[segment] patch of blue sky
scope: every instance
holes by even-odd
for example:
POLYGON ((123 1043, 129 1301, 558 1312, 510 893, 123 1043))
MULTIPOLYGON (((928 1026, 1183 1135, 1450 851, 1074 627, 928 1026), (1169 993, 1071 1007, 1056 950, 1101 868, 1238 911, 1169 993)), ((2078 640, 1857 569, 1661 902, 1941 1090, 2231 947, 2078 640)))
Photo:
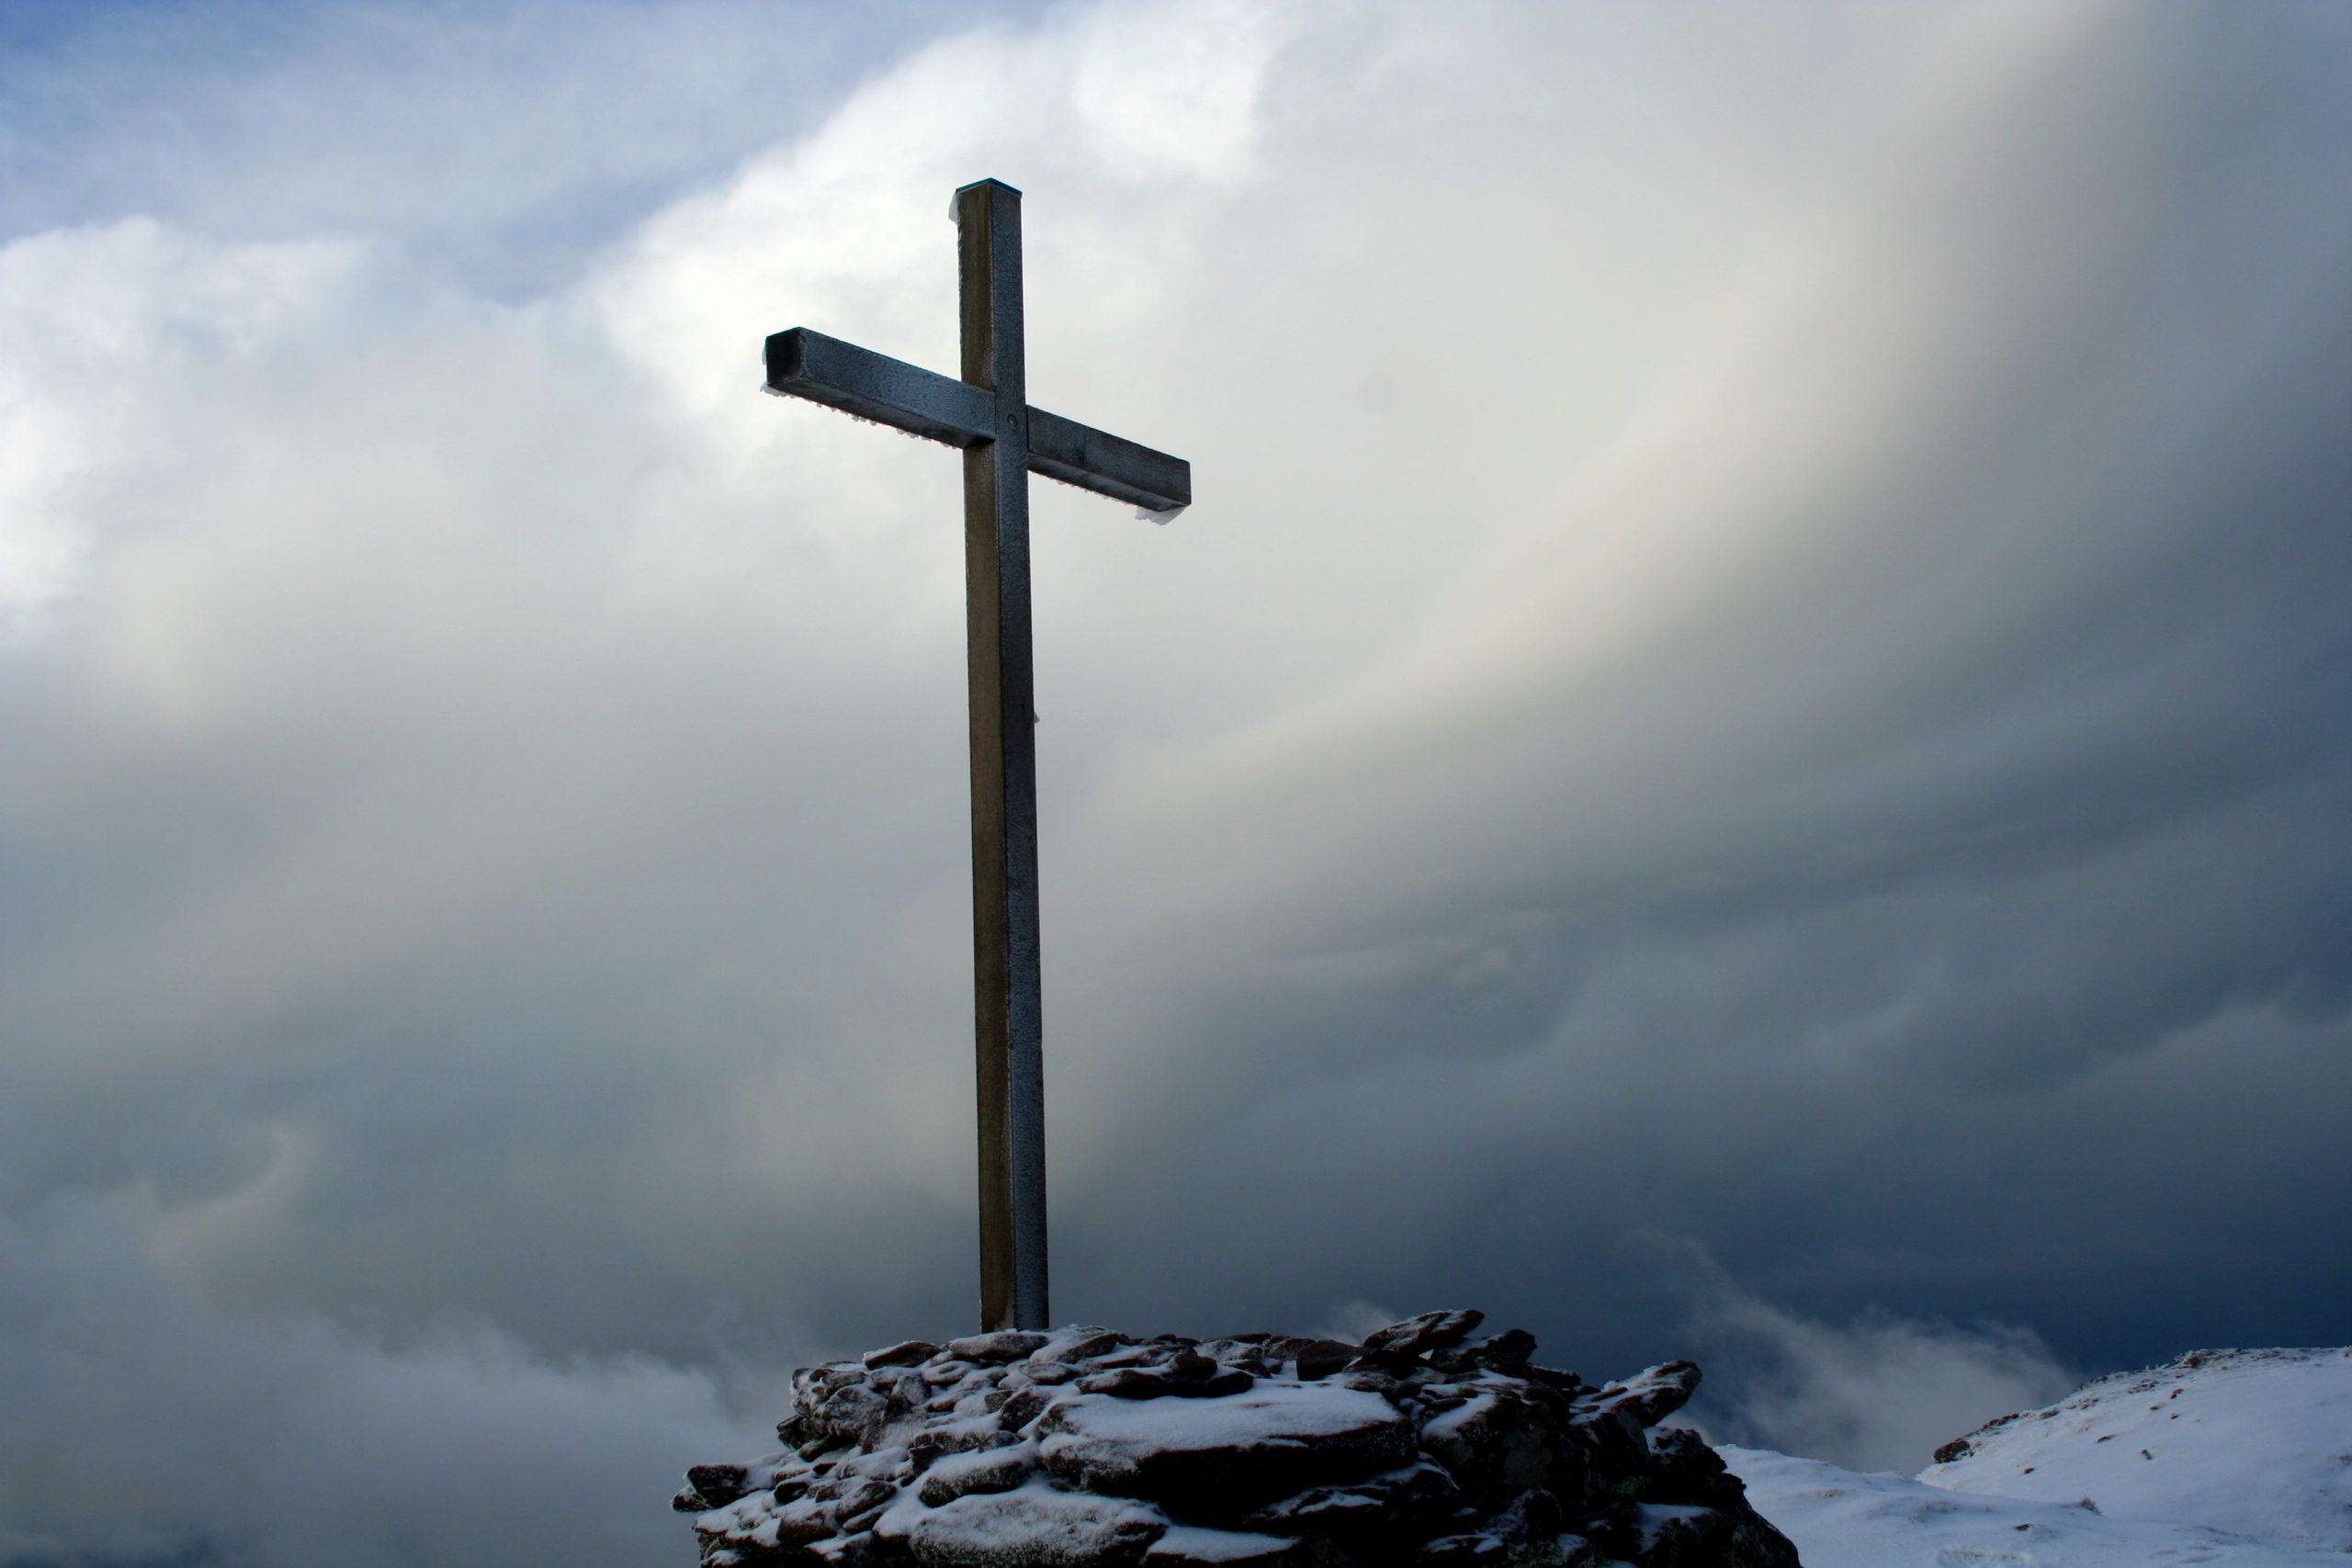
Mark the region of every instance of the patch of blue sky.
POLYGON ((391 245, 471 291, 501 299, 530 298, 563 283, 589 254, 687 186, 716 179, 757 150, 811 130, 872 74, 944 34, 1045 10, 1043 0, 975 6, 905 0, 855 6, 752 4, 752 0, 508 0, 492 6, 416 0, 390 5, 290 6, 251 1, 99 0, 73 5, 39 0, 0 7, 0 239, 144 215, 225 239, 362 238, 391 245))

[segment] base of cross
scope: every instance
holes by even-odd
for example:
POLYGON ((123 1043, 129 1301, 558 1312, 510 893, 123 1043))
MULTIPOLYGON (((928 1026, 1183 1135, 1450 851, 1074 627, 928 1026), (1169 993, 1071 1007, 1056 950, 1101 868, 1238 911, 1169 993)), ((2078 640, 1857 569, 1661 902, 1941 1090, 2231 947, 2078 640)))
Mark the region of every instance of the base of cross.
POLYGON ((1167 1334, 1143 1339, 1099 1328, 995 1332, 938 1345, 912 1341, 794 1374, 794 1413, 777 1427, 786 1450, 752 1463, 695 1466, 673 1506, 693 1515, 705 1568, 917 1563, 928 1568, 1335 1568, 1638 1564, 1642 1568, 1798 1568, 1794 1547, 1747 1505, 1742 1485, 1696 1432, 1657 1425, 1690 1396, 1700 1371, 1679 1360, 1601 1387, 1532 1362, 1533 1337, 1517 1329, 1476 1338, 1480 1314, 1450 1310, 1410 1318, 1355 1343, 1257 1333, 1201 1341, 1167 1334))

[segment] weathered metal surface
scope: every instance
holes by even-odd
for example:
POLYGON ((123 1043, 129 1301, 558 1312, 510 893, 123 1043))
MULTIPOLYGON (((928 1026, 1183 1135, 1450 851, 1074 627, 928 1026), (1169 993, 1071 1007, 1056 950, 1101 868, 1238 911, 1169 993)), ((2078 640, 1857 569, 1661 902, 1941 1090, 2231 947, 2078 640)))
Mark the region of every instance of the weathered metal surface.
MULTIPOLYGON (((763 390, 814 401, 961 448, 993 439, 995 397, 984 388, 945 377, 802 327, 774 334, 766 341, 767 378, 763 390)), ((1187 461, 1034 407, 1029 410, 1030 471, 1141 507, 1162 512, 1190 504, 1190 468, 1187 461)))
POLYGON ((1029 460, 1018 191, 991 179, 957 191, 963 378, 994 393, 995 439, 966 450, 966 499, 983 1329, 1046 1326, 1047 1296, 1033 668, 1026 479, 1029 460))
POLYGON ((1043 476, 1154 511, 1168 511, 1191 504, 1191 468, 1187 461, 1034 407, 1029 411, 1030 469, 1043 476))
POLYGON ((864 418, 961 447, 991 439, 995 400, 987 390, 801 327, 771 335, 766 341, 767 378, 763 390, 820 402, 864 418))
POLYGON ((802 328, 767 338, 767 392, 807 399, 964 449, 965 471, 982 1318, 984 1329, 1042 1328, 1049 1323, 1031 604, 1026 477, 1032 471, 1159 513, 1191 503, 1190 466, 1184 460, 1032 407, 1026 402, 1019 191, 991 179, 957 190, 962 380, 955 380, 802 328))

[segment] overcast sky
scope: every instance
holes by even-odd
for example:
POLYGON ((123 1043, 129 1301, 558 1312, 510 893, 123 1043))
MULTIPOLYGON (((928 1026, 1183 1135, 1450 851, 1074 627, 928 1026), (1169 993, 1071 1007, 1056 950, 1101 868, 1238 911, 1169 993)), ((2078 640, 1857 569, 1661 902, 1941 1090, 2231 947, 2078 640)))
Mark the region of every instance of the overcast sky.
POLYGON ((761 339, 800 323, 947 371, 956 367, 953 186, 993 175, 1024 190, 1031 391, 1040 404, 1189 457, 1198 504, 1170 527, 1042 481, 1034 494, 1048 1105, 1057 1316, 1148 1330, 1362 1327, 1376 1314, 1476 1303, 1591 1377, 1695 1354, 1711 1431, 1904 1470, 1981 1418, 2190 1348, 2352 1339, 2352 13, 2325 4, 1508 5, 503 3, 0 6, 0 1565, 220 1568, 687 1562, 665 1495, 684 1463, 756 1452, 791 1365, 975 1320, 960 464, 946 449, 758 394, 761 339))

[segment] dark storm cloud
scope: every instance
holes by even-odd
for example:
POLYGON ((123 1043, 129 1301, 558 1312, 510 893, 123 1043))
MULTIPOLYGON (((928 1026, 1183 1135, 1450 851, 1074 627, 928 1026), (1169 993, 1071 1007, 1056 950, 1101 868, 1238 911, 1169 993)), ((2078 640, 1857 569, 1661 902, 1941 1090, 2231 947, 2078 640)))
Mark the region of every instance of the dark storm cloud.
MULTIPOLYGON (((681 1446, 734 1417, 701 1372, 613 1382, 619 1357, 769 1361, 962 1325, 971 1292, 961 606, 951 456, 752 393, 759 335, 799 321, 942 367, 954 363, 949 186, 990 171, 1026 187, 1035 396, 1194 460, 1201 504, 1164 530, 1046 486, 1036 503, 1051 1116, 1059 1313, 1148 1327, 1328 1321, 1346 1303, 1478 1302, 1594 1375, 1701 1347, 1716 1356, 1709 1421, 1874 1463, 2059 1377, 2209 1343, 2340 1337, 2352 964, 2352 461, 2350 39, 2327 12, 1976 6, 1930 14, 1406 6, 1362 18, 1252 6, 1130 5, 917 41, 808 132, 519 273, 468 253, 604 166, 522 107, 495 129, 527 170, 474 169, 440 202, 435 142, 387 132, 327 161, 401 187, 381 230, 290 196, 252 228, 95 211, 2 249, 0 649, 0 1174, 13 1300, 81 1301, 121 1268, 160 1357, 145 1395, 266 1455, 296 1439, 177 1363, 288 1364, 291 1401, 377 1422, 372 1389, 442 1363, 451 1313, 492 1325, 486 1400, 533 1424, 569 1356, 596 1411, 645 1399, 681 1446), (1918 1420, 1871 1414, 1910 1378, 1918 1420)), ((105 1388, 56 1308, 11 1320, 44 1381, 4 1411, 11 1434, 105 1388)), ((738 13, 695 11, 662 47, 734 82, 738 13)), ((153 1549, 247 1529, 221 1512, 157 1503, 153 1549)), ((23 1551, 76 1549, 68 1510, 13 1498, 23 1551)), ((741 147, 696 133, 645 179, 676 182, 741 147)), ((220 188, 264 192, 272 164, 228 158, 220 188)), ((427 1463, 422 1415, 377 1472, 427 1463)), ((563 59, 628 53, 640 14, 563 59)), ((621 95, 608 133, 671 110, 621 95)))
POLYGON ((2275 54, 2284 40, 2170 27, 2103 28, 2007 84, 2004 118, 1904 163, 1889 204, 1750 336, 1665 446, 1601 497, 1568 481, 1555 505, 1351 693, 1231 748, 1226 795, 1161 845, 1139 840, 1111 881, 1167 897, 1213 932, 1155 927, 1191 964, 1136 1025, 1110 1002, 1084 1022, 1133 1043, 1136 1121, 1165 1131, 1142 1148, 1122 1122, 1086 1278, 1136 1315, 1185 1292, 1272 1292, 1295 1315, 1326 1273, 1408 1303, 1446 1279, 1600 1358, 1672 1354, 1637 1269, 1591 1254, 1630 1221, 1706 1237, 1743 1276, 1819 1310, 2001 1315, 2039 1324, 2083 1363, 2158 1358, 2193 1338, 2326 1339, 2346 1301, 2330 1196, 2350 1174, 2322 1108, 2341 1102, 2347 974, 2346 582, 2352 582, 2344 208, 2314 198, 2352 142, 2319 85, 2342 69, 2275 54), (1671 530, 1652 574, 1595 548, 1579 594, 1570 536, 1625 520, 1671 530), (1630 636, 1611 578, 1686 597, 1630 636), (1815 452, 1823 405, 1871 400, 1815 452), (1201 1256, 1232 1258, 1238 1286, 1198 1282, 1201 1256))

